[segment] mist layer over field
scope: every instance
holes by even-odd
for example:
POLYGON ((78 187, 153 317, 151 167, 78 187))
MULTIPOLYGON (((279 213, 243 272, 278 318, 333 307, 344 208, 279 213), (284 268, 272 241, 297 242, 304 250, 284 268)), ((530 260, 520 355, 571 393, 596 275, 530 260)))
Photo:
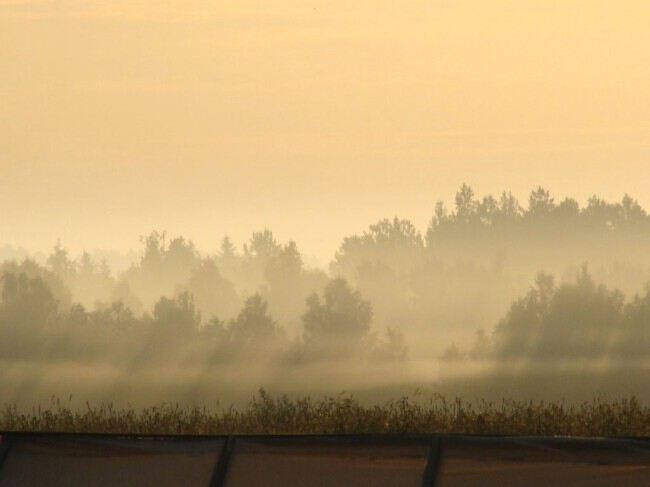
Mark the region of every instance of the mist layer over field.
POLYGON ((307 266, 295 241, 279 242, 271 230, 262 229, 241 245, 225 237, 219 248, 201 253, 187 236, 170 236, 159 230, 146 234, 130 258, 109 253, 72 256, 60 242, 49 254, 30 257, 28 252, 5 247, 0 273, 0 400, 25 405, 46 401, 52 396, 136 404, 170 401, 189 403, 246 402, 259 387, 290 395, 350 393, 370 403, 409 394, 437 392, 473 398, 589 399, 595 396, 647 396, 650 382, 650 216, 631 196, 612 203, 594 196, 582 207, 573 199, 556 200, 542 187, 531 192, 528 201, 520 202, 510 193, 477 197, 469 186, 462 186, 451 204, 439 202, 427 228, 419 229, 406 218, 383 219, 344 239, 328 268, 307 266))

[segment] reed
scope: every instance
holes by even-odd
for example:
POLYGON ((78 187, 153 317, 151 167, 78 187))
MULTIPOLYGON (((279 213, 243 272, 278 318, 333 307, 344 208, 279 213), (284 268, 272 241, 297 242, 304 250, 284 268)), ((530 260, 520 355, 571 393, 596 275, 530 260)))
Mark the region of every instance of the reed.
POLYGON ((634 397, 617 400, 596 399, 578 404, 559 402, 525 402, 512 400, 467 402, 457 398, 452 400, 439 395, 414 399, 406 397, 376 405, 364 405, 353 397, 297 398, 270 395, 262 389, 243 407, 199 407, 165 403, 140 409, 129 407, 115 407, 109 403, 93 405, 89 403, 82 409, 74 408, 55 398, 50 405, 26 411, 6 404, 0 412, 0 430, 11 431, 213 435, 224 434, 352 434, 375 433, 451 433, 474 434, 602 436, 650 436, 650 408, 642 404, 634 397))

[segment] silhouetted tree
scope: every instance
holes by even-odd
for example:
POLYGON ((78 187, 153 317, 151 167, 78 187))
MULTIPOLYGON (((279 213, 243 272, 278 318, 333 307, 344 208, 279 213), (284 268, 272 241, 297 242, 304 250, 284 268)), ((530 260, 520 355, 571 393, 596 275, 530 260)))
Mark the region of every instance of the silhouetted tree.
POLYGON ((184 292, 174 298, 161 297, 159 301, 155 304, 153 311, 153 321, 155 332, 165 335, 170 334, 180 336, 190 336, 193 332, 197 330, 200 323, 200 316, 195 307, 192 296, 188 292, 184 292))
POLYGON ((200 257, 193 243, 181 237, 172 238, 168 244, 165 232, 153 232, 142 239, 146 247, 141 261, 122 275, 121 279, 127 283, 129 288, 143 303, 147 307, 153 304, 161 296, 167 296, 176 293, 181 287, 187 283, 192 271, 200 264, 200 257))
POLYGON ((370 302, 363 299, 359 292, 352 290, 344 279, 334 279, 325 288, 322 300, 315 292, 307 300, 307 309, 303 317, 304 335, 304 341, 310 351, 316 354, 325 352, 329 355, 347 354, 355 350, 359 351, 364 340, 368 337, 372 316, 372 308, 370 302))
POLYGON ((532 192, 529 198, 527 215, 531 218, 545 218, 552 214, 553 210, 555 209, 554 198, 551 197, 549 191, 542 188, 543 187, 539 187, 532 192))
POLYGON ((650 283, 645 286, 644 294, 635 296, 633 300, 625 306, 623 321, 620 334, 617 338, 614 345, 613 350, 614 355, 625 360, 633 359, 636 360, 646 360, 650 354, 650 283))
POLYGON ((51 255, 47 258, 47 263, 52 271, 65 282, 68 282, 74 275, 76 271, 75 263, 70 258, 67 250, 63 248, 60 241, 58 241, 51 255))
POLYGON ((232 345, 239 350, 257 351, 261 348, 271 349, 274 345, 274 341, 278 338, 279 331, 276 323, 268 313, 268 305, 258 293, 248 298, 247 298, 242 309, 236 318, 230 322, 228 328, 230 335, 232 345))
POLYGON ((1 278, 2 290, 2 300, 0 304, 0 348, 3 358, 39 355, 43 348, 43 337, 51 323, 56 319, 57 309, 57 303, 53 295, 41 277, 30 277, 25 273, 16 274, 4 271, 1 278))
POLYGON ((194 268, 188 280, 187 287, 188 292, 193 295, 195 304, 205 318, 210 318, 214 316, 227 317, 233 316, 237 311, 240 305, 240 299, 235 290, 233 284, 222 276, 214 260, 207 258, 201 260, 200 264, 194 268))
POLYGON ((517 300, 504 320, 497 326, 496 333, 497 353, 503 357, 557 359, 594 358, 608 354, 611 339, 620 333, 623 311, 623 295, 618 291, 611 291, 601 284, 597 286, 584 266, 574 284, 564 284, 556 288, 550 276, 540 275, 537 280, 536 285, 524 298, 517 300))

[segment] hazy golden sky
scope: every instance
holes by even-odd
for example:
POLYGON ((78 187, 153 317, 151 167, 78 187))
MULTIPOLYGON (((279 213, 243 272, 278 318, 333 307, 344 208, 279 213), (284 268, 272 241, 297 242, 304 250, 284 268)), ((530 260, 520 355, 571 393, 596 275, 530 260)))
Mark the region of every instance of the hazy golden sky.
POLYGON ((294 238, 305 252, 327 261, 343 236, 358 231, 382 216, 407 216, 424 229, 438 198, 449 199, 463 181, 482 193, 512 189, 523 198, 537 184, 545 185, 557 196, 574 195, 582 200, 594 193, 617 199, 628 191, 650 207, 650 3, 646 0, 372 0, 184 1, 0 0, 0 241, 36 248, 49 248, 59 236, 71 249, 138 246, 138 236, 156 227, 192 237, 202 249, 213 249, 226 231, 240 242, 254 230, 267 225, 283 239, 294 238))

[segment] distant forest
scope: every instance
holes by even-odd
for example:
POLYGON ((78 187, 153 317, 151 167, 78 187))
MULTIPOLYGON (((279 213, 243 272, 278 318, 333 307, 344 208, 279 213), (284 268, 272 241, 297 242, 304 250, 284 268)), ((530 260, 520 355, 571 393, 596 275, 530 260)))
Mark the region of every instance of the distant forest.
POLYGON ((142 238, 142 258, 126 270, 118 273, 86 253, 74 260, 63 246, 57 245, 42 266, 32 259, 6 260, 0 266, 0 360, 42 363, 113 361, 134 367, 146 363, 199 363, 209 366, 267 356, 283 366, 337 360, 404 362, 416 357, 443 361, 527 361, 600 359, 642 361, 650 358, 650 264, 650 215, 629 195, 616 204, 593 196, 582 208, 575 199, 554 200, 548 191, 538 187, 523 206, 511 193, 477 198, 470 187, 463 185, 450 209, 440 201, 424 234, 408 220, 396 218, 378 221, 361 234, 345 237, 327 270, 306 267, 295 242, 278 242, 270 230, 257 231, 240 249, 227 236, 211 255, 201 255, 190 240, 155 231, 142 238))

